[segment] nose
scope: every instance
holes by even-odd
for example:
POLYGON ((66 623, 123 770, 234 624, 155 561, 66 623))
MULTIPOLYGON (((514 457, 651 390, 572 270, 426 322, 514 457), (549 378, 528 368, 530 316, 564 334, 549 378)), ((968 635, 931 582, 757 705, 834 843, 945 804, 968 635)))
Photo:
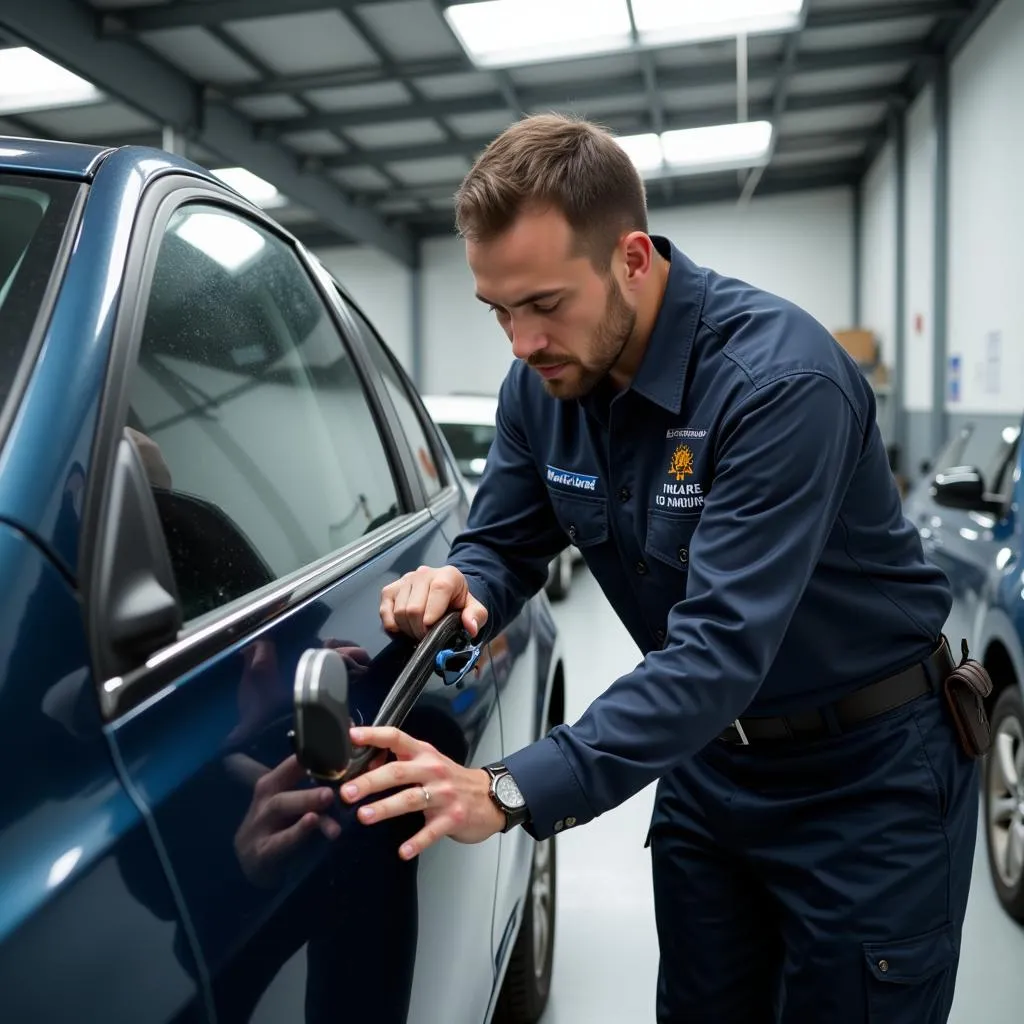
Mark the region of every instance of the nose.
POLYGON ((534 354, 547 346, 547 338, 543 332, 525 324, 513 322, 510 326, 510 331, 513 353, 516 358, 522 360, 527 360, 534 354))

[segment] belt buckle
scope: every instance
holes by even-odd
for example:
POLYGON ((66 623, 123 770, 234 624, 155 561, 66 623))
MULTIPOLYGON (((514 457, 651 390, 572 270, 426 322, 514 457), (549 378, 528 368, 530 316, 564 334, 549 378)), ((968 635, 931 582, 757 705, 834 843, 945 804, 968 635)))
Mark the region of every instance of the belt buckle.
POLYGON ((741 745, 746 746, 750 745, 749 740, 740 722, 738 717, 732 724, 736 731, 741 741, 741 745))

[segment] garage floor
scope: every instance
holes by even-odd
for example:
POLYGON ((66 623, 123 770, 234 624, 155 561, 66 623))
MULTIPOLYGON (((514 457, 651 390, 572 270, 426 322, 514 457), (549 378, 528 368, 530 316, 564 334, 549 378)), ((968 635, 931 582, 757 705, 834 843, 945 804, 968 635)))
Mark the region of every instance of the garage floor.
MULTIPOLYGON (((658 962, 648 855, 643 845, 653 797, 652 786, 622 806, 585 827, 559 836, 556 939, 553 990, 542 1024, 648 1024, 654 1023, 654 988, 658 962)), ((950 1024, 1018 1024, 1024 1005, 1024 931, 1004 914, 995 899, 988 876, 982 837, 979 833, 974 882, 966 924, 958 987, 950 1024)), ((586 569, 578 569, 568 601, 553 606, 566 644, 568 721, 574 721, 610 681, 639 662, 639 653, 586 569)))

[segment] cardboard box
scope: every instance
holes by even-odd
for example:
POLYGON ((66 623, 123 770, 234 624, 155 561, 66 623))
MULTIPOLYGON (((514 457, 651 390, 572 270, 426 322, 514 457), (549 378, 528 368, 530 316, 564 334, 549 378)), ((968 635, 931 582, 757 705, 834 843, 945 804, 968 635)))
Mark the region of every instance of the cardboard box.
POLYGON ((835 338, 862 367, 872 367, 878 362, 879 346, 877 337, 872 331, 858 328, 854 328, 832 332, 835 338))

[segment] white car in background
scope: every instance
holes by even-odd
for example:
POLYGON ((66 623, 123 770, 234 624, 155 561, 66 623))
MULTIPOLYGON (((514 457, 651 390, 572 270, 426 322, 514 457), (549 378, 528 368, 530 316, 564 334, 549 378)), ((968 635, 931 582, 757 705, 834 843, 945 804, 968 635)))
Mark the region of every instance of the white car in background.
MULTIPOLYGON (((455 393, 447 395, 427 395, 422 398, 430 415, 445 436, 460 470, 466 479, 472 499, 485 466, 488 453, 496 431, 496 414, 498 402, 497 396, 455 393)), ((569 546, 550 564, 546 592, 552 600, 563 600, 570 590, 575 562, 581 557, 577 548, 569 546)))

